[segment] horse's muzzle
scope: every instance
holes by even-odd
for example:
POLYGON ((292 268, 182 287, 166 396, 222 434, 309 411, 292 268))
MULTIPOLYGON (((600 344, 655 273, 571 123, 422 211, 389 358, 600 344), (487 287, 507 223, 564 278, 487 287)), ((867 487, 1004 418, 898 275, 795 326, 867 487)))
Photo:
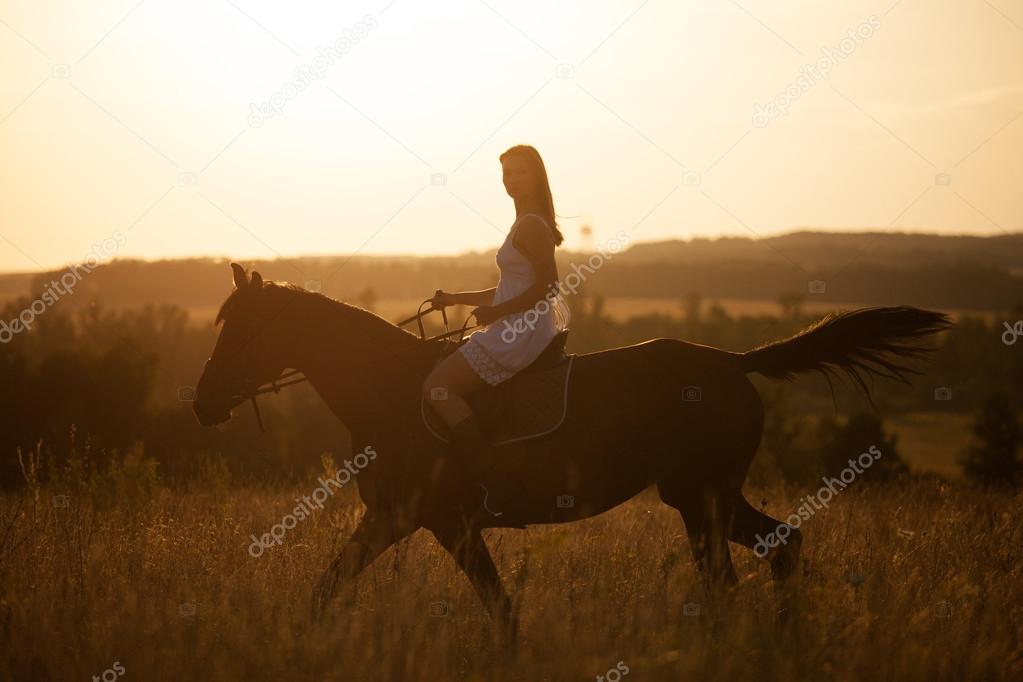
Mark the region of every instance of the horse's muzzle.
POLYGON ((193 411, 200 425, 207 427, 218 425, 227 422, 231 417, 231 410, 209 410, 203 409, 198 402, 193 404, 193 411))
POLYGON ((200 425, 208 427, 224 423, 231 418, 231 411, 234 406, 231 401, 225 400, 219 395, 223 393, 218 386, 212 385, 210 373, 210 360, 207 360, 197 383, 193 403, 193 411, 200 425))

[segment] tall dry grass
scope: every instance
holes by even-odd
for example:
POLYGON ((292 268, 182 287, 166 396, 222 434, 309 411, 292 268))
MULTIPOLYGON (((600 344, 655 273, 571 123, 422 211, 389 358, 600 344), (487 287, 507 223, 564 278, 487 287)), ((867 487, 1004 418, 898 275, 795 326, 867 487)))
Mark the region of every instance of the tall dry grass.
MULTIPOLYGON (((854 485, 803 525, 805 563, 793 626, 778 626, 768 569, 748 550, 732 545, 740 583, 732 593, 712 599, 705 594, 692 563, 680 518, 650 491, 606 515, 570 525, 488 532, 488 540, 521 617, 520 645, 512 652, 501 647, 468 582, 429 534, 422 531, 379 559, 351 587, 350 599, 336 604, 328 623, 309 621, 311 587, 362 513, 353 489, 345 490, 258 560, 248 556, 249 534, 264 532, 317 484, 289 489, 239 489, 223 476, 187 491, 163 488, 136 462, 120 484, 38 485, 0 498, 0 680, 91 680, 119 662, 127 680, 596 680, 622 661, 629 671, 621 680, 994 680, 1023 678, 1023 607, 1021 497, 924 480, 880 488, 854 485), (683 603, 700 603, 700 615, 684 615, 683 603)), ((808 490, 751 491, 775 516, 788 514, 808 490)))

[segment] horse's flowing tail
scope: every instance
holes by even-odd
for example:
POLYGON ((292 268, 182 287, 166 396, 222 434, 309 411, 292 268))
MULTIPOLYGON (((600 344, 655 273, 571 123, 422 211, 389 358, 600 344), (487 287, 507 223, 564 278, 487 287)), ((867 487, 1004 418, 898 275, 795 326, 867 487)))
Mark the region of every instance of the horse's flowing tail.
POLYGON ((946 314, 901 306, 869 308, 840 313, 832 313, 790 338, 761 346, 741 355, 740 364, 747 373, 756 372, 771 378, 790 379, 797 373, 818 371, 828 376, 843 372, 870 397, 865 378, 873 374, 909 383, 907 376, 920 373, 904 364, 906 360, 911 360, 935 349, 919 345, 921 339, 949 328, 953 323, 946 314))

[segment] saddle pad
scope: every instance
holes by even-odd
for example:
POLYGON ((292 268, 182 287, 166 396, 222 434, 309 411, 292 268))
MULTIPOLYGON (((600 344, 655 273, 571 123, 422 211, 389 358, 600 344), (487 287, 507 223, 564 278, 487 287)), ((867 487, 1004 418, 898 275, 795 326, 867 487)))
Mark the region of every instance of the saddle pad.
MULTIPOLYGON (((478 419, 485 434, 495 447, 552 433, 561 425, 567 412, 569 382, 575 355, 567 355, 566 360, 549 369, 522 372, 494 387, 487 387, 467 396, 467 400, 478 419)), ((435 437, 445 442, 450 442, 450 430, 428 405, 424 396, 421 402, 421 413, 424 424, 435 437)))

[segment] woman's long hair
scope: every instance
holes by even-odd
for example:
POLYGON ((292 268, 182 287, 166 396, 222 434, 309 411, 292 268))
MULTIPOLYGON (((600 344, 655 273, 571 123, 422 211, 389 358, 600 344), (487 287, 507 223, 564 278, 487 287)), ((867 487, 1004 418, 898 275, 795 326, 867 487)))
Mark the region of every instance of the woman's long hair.
POLYGON ((515 145, 506 150, 498 159, 502 162, 510 156, 523 156, 531 165, 534 172, 539 179, 538 185, 535 189, 542 202, 546 221, 552 232, 555 245, 560 245, 563 241, 564 237, 557 224, 555 215, 552 195, 545 166, 537 150, 532 145, 515 145))

